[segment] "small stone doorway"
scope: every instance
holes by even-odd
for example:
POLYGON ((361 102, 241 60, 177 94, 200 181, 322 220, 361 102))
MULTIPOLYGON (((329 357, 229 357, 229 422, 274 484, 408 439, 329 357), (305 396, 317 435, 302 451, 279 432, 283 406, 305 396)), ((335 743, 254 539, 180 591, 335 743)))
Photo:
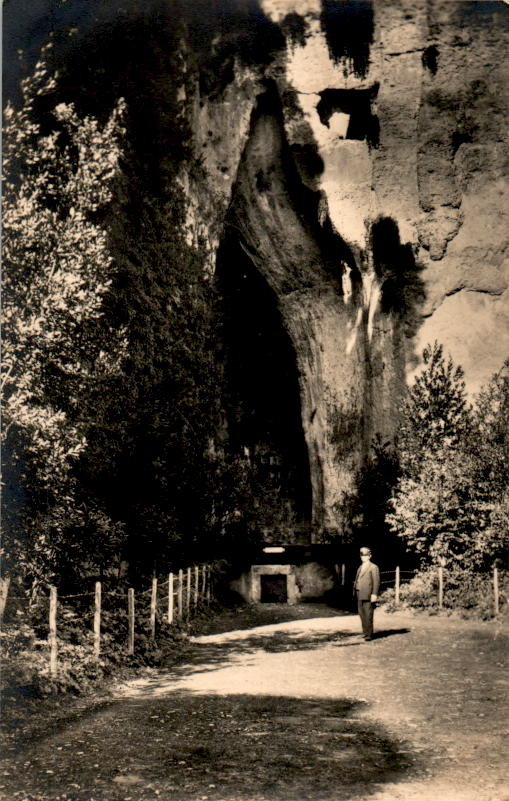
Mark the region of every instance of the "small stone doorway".
POLYGON ((287 579, 287 575, 283 574, 262 574, 260 577, 260 584, 261 594, 260 601, 263 603, 288 603, 287 579))
POLYGON ((300 595, 295 578, 295 569, 294 565, 282 564, 270 565, 264 564, 262 565, 252 565, 249 574, 245 574, 247 585, 242 593, 249 600, 256 603, 265 602, 294 604, 298 603, 300 595), (274 594, 278 594, 280 600, 274 598, 274 594))

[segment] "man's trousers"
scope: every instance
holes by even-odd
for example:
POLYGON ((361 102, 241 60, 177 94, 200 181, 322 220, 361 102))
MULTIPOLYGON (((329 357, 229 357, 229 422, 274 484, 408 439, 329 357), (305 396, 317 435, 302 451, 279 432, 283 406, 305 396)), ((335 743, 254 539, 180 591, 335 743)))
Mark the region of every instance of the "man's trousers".
POLYGON ((372 638, 373 634, 373 621, 375 604, 368 600, 364 600, 358 599, 358 611, 361 621, 363 634, 365 638, 372 638))

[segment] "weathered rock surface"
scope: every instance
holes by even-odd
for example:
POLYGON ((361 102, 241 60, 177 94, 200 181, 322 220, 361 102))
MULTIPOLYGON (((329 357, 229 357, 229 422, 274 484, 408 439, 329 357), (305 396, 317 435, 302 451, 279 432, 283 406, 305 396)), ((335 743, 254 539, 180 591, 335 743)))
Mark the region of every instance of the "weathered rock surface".
POLYGON ((508 9, 504 4, 401 0, 362 4, 365 14, 340 17, 344 29, 324 20, 319 0, 262 0, 263 12, 287 34, 287 47, 269 66, 248 68, 236 61, 232 82, 217 96, 188 98, 193 110, 194 148, 201 157, 202 173, 188 182, 189 216, 195 235, 207 241, 211 270, 225 225, 236 231, 242 247, 275 293, 283 323, 293 342, 301 392, 302 423, 309 454, 313 495, 313 526, 315 533, 347 527, 345 509, 355 488, 355 475, 375 433, 390 439, 397 424, 396 408, 405 380, 418 365, 417 356, 424 344, 437 338, 465 369, 468 389, 475 392, 501 365, 509 351, 509 279, 507 249, 507 74, 508 9))

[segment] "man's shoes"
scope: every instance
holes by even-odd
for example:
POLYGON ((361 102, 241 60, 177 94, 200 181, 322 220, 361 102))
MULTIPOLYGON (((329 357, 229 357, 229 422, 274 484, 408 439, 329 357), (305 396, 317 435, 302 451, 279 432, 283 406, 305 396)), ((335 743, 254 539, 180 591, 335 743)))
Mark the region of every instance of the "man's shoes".
POLYGON ((371 641, 373 638, 370 636, 364 636, 364 640, 367 641, 371 641))

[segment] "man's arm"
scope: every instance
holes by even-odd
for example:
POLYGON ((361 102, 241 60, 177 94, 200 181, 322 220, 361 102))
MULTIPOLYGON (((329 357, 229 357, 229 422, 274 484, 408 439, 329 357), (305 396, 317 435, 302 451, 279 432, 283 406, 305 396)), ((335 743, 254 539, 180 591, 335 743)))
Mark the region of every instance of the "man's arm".
POLYGON ((380 574, 379 569, 376 565, 372 565, 372 576, 373 584, 372 593, 370 598, 371 602, 376 602, 379 591, 380 583, 380 574))
POLYGON ((356 588, 358 576, 359 576, 360 568, 358 568, 356 574, 353 584, 352 589, 352 597, 355 598, 356 594, 356 588))

